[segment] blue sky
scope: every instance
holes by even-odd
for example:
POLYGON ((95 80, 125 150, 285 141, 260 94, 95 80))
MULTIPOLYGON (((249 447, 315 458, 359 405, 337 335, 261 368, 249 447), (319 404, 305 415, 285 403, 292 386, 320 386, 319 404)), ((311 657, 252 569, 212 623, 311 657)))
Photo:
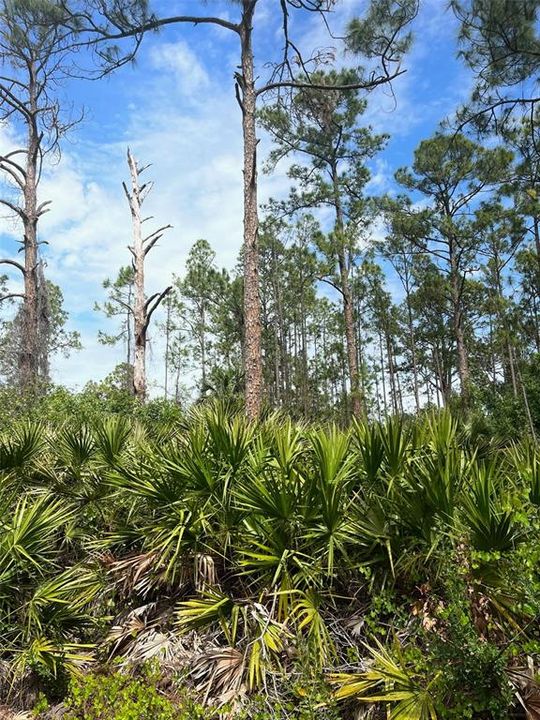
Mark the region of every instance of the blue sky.
MULTIPOLYGON (((115 276, 120 265, 129 263, 130 215, 120 182, 128 176, 125 155, 128 144, 142 163, 153 163, 147 175, 156 183, 146 208, 158 225, 171 223, 173 227, 148 258, 148 292, 164 288, 173 272, 181 275, 187 253, 196 239, 204 236, 217 252, 217 264, 231 268, 235 263, 242 236, 242 156, 240 114, 234 95, 233 74, 238 62, 237 36, 219 27, 177 25, 146 37, 134 65, 126 66, 108 78, 97 81, 73 80, 61 90, 75 108, 85 107, 85 118, 64 141, 61 161, 47 169, 41 187, 41 200, 52 199, 51 211, 43 218, 41 229, 48 276, 62 287, 72 329, 80 330, 84 348, 68 359, 58 358, 53 364, 54 380, 71 387, 82 387, 87 380, 104 378, 122 358, 122 348, 104 347, 97 342, 98 329, 113 331, 93 304, 104 299, 103 279, 115 276)), ((395 82, 392 95, 383 89, 371 94, 365 119, 377 131, 392 135, 386 149, 372 163, 371 193, 391 191, 394 170, 410 163, 415 146, 435 131, 440 121, 464 101, 470 90, 470 76, 456 56, 455 22, 444 0, 423 0, 421 13, 415 22, 415 44, 402 66, 408 71, 395 82)), ((277 0, 260 0, 255 21, 254 50, 261 80, 267 72, 263 64, 274 57, 280 46, 277 0)), ((157 14, 200 13, 234 17, 234 6, 220 0, 154 1, 157 14)), ((292 30, 304 49, 333 46, 318 20, 304 14, 292 18, 292 30)), ((271 176, 260 175, 260 200, 286 195, 289 185, 284 165, 271 176)), ((339 0, 330 22, 338 34, 349 18, 362 12, 365 0, 339 0)), ((17 228, 10 218, 0 219, 0 243, 4 256, 15 256, 17 228)), ((158 384, 161 370, 159 332, 153 330, 150 376, 158 384)), ((17 128, 6 126, 0 129, 1 150, 16 141, 17 128)), ((259 154, 262 161, 270 146, 263 136, 259 154)), ((353 57, 337 59, 341 62, 355 62, 353 57)))

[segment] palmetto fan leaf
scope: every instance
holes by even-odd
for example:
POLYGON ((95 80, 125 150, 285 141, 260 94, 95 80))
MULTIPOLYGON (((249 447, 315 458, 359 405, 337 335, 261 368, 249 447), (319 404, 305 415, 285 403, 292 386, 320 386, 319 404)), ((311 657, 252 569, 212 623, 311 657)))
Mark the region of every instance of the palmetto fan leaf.
POLYGON ((28 638, 43 634, 49 628, 54 628, 55 634, 69 639, 70 633, 93 621, 87 611, 89 605, 93 603, 99 593, 104 589, 105 579, 96 567, 78 565, 68 569, 39 583, 23 608, 25 631, 28 638))
POLYGON ((383 439, 381 435, 379 426, 376 424, 366 424, 355 421, 354 426, 355 435, 358 446, 362 470, 368 482, 369 486, 373 486, 379 478, 384 459, 385 452, 383 439))
POLYGON ((472 483, 470 493, 463 495, 463 519, 471 534, 471 542, 476 549, 486 551, 495 550, 504 551, 512 549, 519 542, 521 535, 520 530, 514 519, 514 514, 512 510, 505 507, 504 488, 504 479, 500 473, 500 466, 492 461, 476 463, 471 466, 472 483))
POLYGON ((0 539, 0 572, 2 577, 14 567, 22 569, 32 574, 42 575, 55 560, 56 555, 55 538, 59 534, 59 529, 73 517, 74 509, 63 502, 48 495, 33 495, 27 494, 17 501, 12 511, 12 517, 4 523, 4 530, 0 539))
MULTIPOLYGON (((234 650, 241 653, 242 660, 234 653, 236 660, 235 665, 249 687, 253 689, 261 685, 269 668, 279 662, 279 655, 283 650, 285 641, 290 635, 284 625, 277 622, 262 604, 251 600, 237 601, 218 591, 205 593, 189 601, 184 601, 179 604, 177 613, 179 630, 184 632, 190 629, 218 628, 227 642, 226 648, 212 648, 209 657, 206 653, 195 663, 195 671, 200 683, 201 677, 207 677, 207 673, 202 673, 202 667, 213 666, 217 655, 220 650, 228 656, 234 650)), ((231 675, 222 667, 233 686, 238 687, 241 679, 235 672, 231 675)), ((222 691, 233 689, 221 687, 222 691)))
POLYGON ((37 458, 43 449, 45 441, 46 431, 46 426, 38 422, 23 422, 19 424, 16 424, 9 434, 5 433, 0 439, 0 472, 8 472, 14 470, 21 470, 37 458))
POLYGON ((335 673, 330 675, 329 680, 335 686, 334 697, 338 700, 355 699, 363 703, 385 703, 389 708, 388 717, 392 720, 439 720, 431 688, 438 678, 432 678, 428 683, 421 677, 415 675, 414 670, 406 663, 399 646, 395 644, 392 653, 377 641, 376 647, 368 648, 372 658, 367 669, 359 673, 335 673))
POLYGON ((101 457, 109 466, 113 466, 120 458, 123 452, 127 447, 132 430, 130 423, 125 416, 116 415, 107 417, 96 423, 93 429, 93 433, 97 449, 101 457))
POLYGON ((77 470, 88 464, 94 456, 96 449, 96 443, 91 431, 87 425, 82 424, 74 427, 70 426, 66 426, 61 429, 56 437, 50 438, 50 443, 67 467, 77 470))

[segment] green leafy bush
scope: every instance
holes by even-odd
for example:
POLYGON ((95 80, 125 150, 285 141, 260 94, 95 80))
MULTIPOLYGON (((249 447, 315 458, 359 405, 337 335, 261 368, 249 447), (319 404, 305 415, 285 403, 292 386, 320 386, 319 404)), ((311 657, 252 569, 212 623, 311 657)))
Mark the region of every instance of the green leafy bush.
POLYGON ((172 699, 164 694, 157 685, 157 679, 148 672, 139 677, 133 677, 117 672, 109 673, 101 672, 80 676, 72 680, 66 703, 66 720, 210 720, 213 714, 209 708, 204 708, 185 695, 172 699))

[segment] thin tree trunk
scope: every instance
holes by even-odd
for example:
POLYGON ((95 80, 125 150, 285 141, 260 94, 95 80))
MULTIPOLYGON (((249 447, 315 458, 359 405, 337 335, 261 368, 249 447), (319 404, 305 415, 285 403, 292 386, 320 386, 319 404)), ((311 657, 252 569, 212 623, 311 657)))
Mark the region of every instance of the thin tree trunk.
POLYGON ((537 271, 538 282, 537 280, 537 291, 540 292, 540 229, 539 218, 535 215, 533 219, 535 246, 537 263, 538 266, 537 271))
POLYGON ((206 363, 206 316, 204 304, 204 300, 201 299, 200 304, 200 341, 201 363, 201 373, 202 389, 204 393, 207 386, 206 363))
POLYGON ((302 368, 302 400, 304 415, 306 419, 309 414, 309 398, 308 375, 308 363, 307 342, 307 338, 305 320, 305 312, 303 292, 303 287, 302 289, 301 302, 300 306, 301 310, 300 318, 301 326, 301 346, 302 368))
POLYGON ((463 317, 460 286, 460 279, 456 269, 451 270, 450 278, 453 312, 453 327, 456 344, 458 367, 458 372, 460 380, 460 388, 462 398, 466 404, 469 398, 470 382, 470 376, 468 358, 468 354, 466 346, 463 325, 463 317))
POLYGON ((413 385, 416 411, 419 412, 420 408, 420 398, 418 376, 418 367, 416 351, 416 342, 410 298, 409 286, 407 282, 406 289, 406 300, 409 336, 411 351, 411 357, 413 369, 413 385))
POLYGON ((377 418, 379 422, 382 420, 380 399, 379 384, 379 383, 376 371, 374 377, 376 394, 377 414, 377 418))
POLYGON ((388 330, 385 328, 385 339, 390 385, 391 399, 391 403, 393 411, 396 415, 398 412, 398 399, 396 383, 395 372, 392 342, 388 330))
POLYGON ((384 410, 385 418, 388 414, 387 394, 386 390, 385 367, 384 358, 382 337, 380 331, 378 332, 379 346, 379 350, 381 369, 381 377, 383 397, 384 410))
MULTIPOLYGON (((128 286, 127 304, 129 309, 126 310, 126 363, 127 367, 131 367, 133 363, 132 346, 132 311, 133 293, 132 282, 128 286)), ((133 387, 129 387, 128 390, 131 391, 133 387)))
POLYGON ((164 363, 165 367, 164 386, 164 391, 165 399, 168 400, 168 389, 169 367, 170 341, 170 333, 171 311, 171 303, 170 296, 167 300, 166 322, 165 335, 165 354, 164 363))
POLYGON ((441 405, 441 396, 442 398, 442 405, 445 406, 447 405, 447 391, 446 384, 441 365, 439 353, 436 347, 433 350, 433 354, 436 366, 438 379, 438 383, 436 385, 437 405, 440 409, 441 405))
POLYGON ((525 411, 528 423, 532 438, 536 440, 536 433, 534 423, 532 416, 528 399, 527 391, 523 381, 522 375, 518 365, 516 365, 516 370, 519 381, 521 387, 524 406, 525 411))
POLYGON ((363 414, 362 400, 360 392, 354 314, 349 279, 349 270, 346 256, 345 241, 345 224, 340 192, 337 170, 334 164, 332 168, 332 173, 336 222, 335 226, 338 246, 336 252, 338 263, 343 304, 343 311, 345 328, 347 356, 351 390, 352 412, 355 417, 359 417, 363 414))
POLYGON ((391 340, 392 355, 393 357, 395 378, 397 390, 397 398, 398 410, 402 416, 404 412, 403 401, 403 394, 400 376, 396 362, 395 363, 396 351, 395 345, 391 340))

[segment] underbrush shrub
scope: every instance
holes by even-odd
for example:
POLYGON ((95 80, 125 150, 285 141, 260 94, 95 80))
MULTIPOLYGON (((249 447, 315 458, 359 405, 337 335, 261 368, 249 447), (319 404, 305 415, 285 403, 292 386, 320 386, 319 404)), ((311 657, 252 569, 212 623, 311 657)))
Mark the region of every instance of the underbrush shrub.
POLYGON ((64 705, 63 719, 68 720, 210 720, 216 716, 212 709, 201 705, 189 697, 187 693, 161 689, 158 675, 155 670, 145 669, 137 677, 106 668, 100 671, 81 675, 72 679, 64 705))
POLYGON ((426 678, 426 683, 430 686, 438 719, 443 720, 464 720, 485 718, 491 720, 507 720, 515 704, 514 690, 509 680, 508 669, 511 652, 508 646, 501 646, 497 624, 486 597, 480 594, 476 595, 474 589, 459 572, 448 572, 432 601, 431 617, 424 616, 421 628, 409 638, 410 646, 406 653, 418 673, 426 678))

